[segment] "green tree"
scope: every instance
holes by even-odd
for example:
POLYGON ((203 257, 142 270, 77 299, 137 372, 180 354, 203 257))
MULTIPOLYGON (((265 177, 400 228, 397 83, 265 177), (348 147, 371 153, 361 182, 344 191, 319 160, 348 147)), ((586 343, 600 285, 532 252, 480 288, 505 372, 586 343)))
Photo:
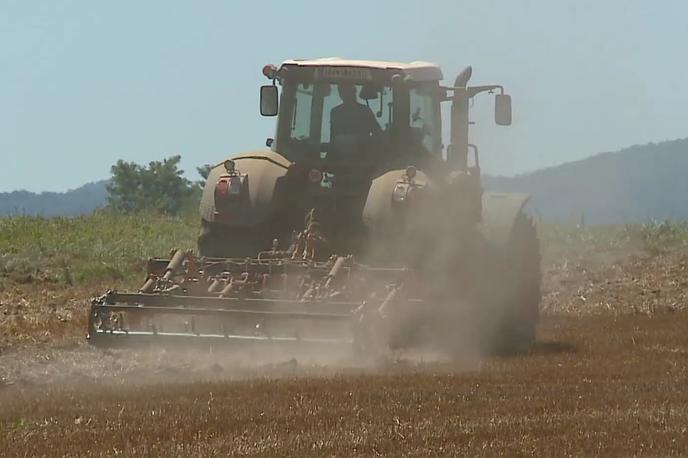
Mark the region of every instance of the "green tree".
POLYGON ((196 169, 198 173, 202 178, 203 179, 196 182, 201 191, 204 187, 208 177, 214 165, 210 164, 205 164, 201 166, 196 168, 196 169))
POLYGON ((108 196, 108 206, 114 210, 122 212, 153 211, 175 216, 194 193, 194 186, 190 181, 183 177, 183 170, 179 169, 180 156, 176 155, 161 161, 152 161, 147 167, 131 162, 119 161, 111 167, 112 178, 107 186, 108 196))

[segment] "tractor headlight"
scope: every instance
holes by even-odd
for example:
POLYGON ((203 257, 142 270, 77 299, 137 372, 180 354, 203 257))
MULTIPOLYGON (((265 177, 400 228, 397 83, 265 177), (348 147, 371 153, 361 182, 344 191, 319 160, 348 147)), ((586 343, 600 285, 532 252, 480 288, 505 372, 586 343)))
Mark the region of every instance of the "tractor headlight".
POLYGON ((236 171, 235 161, 229 159, 225 161, 224 162, 224 167, 227 172, 227 173, 232 174, 236 171))
POLYGON ((394 188, 392 195, 392 201, 397 204, 401 204, 407 201, 410 189, 410 185, 407 183, 397 183, 394 188))

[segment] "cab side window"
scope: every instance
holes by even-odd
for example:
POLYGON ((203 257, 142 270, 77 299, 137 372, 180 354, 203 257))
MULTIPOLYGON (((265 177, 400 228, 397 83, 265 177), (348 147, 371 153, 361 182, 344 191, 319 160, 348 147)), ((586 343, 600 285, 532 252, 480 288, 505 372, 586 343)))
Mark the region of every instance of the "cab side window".
POLYGON ((412 134, 415 140, 423 145, 428 152, 436 152, 441 149, 440 142, 440 122, 438 114, 436 110, 437 105, 434 99, 437 93, 433 86, 426 85, 423 85, 413 88, 409 92, 409 125, 412 134))
POLYGON ((290 131, 290 138, 303 141, 311 138, 311 114, 313 94, 313 86, 309 85, 299 84, 296 89, 294 107, 292 115, 290 131))

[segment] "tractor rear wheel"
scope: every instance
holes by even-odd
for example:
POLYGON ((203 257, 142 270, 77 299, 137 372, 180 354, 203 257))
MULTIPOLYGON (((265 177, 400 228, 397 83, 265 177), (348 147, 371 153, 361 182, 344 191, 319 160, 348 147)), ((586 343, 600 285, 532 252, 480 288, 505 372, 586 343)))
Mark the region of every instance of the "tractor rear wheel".
POLYGON ((507 249, 507 264, 510 288, 508 301, 509 307, 502 323, 501 336, 500 340, 505 351, 521 351, 528 348, 536 339, 536 328, 539 321, 539 306, 541 298, 541 262, 540 245, 532 218, 521 212, 515 222, 507 249))

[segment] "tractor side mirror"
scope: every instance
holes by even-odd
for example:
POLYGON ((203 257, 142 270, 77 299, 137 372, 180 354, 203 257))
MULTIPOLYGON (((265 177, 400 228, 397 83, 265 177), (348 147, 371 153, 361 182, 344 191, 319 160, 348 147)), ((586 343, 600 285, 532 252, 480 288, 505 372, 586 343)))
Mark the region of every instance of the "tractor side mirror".
POLYGON ((495 121, 497 125, 505 126, 509 126, 512 122, 512 118, 511 99, 510 95, 504 94, 498 94, 495 98, 495 121))
POLYGON ((265 85, 260 87, 260 114, 263 116, 276 116, 278 113, 278 89, 276 85, 265 85))

